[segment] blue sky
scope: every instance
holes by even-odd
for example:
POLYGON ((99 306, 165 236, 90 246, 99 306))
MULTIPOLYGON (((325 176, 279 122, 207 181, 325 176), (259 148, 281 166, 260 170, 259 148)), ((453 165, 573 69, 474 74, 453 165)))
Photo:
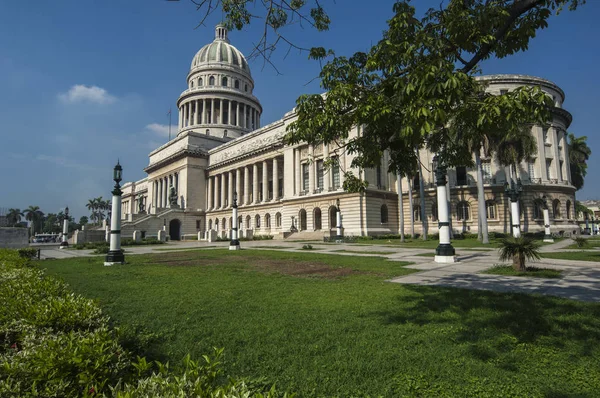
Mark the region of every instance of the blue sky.
MULTIPOLYGON (((149 152, 167 140, 168 109, 173 108, 173 124, 177 125, 175 103, 180 93, 186 88, 185 80, 194 54, 214 37, 214 26, 222 17, 218 12, 201 27, 196 28, 201 16, 190 1, 168 2, 160 0, 97 1, 65 0, 64 1, 2 1, 0 16, 0 166, 3 182, 0 192, 0 207, 26 207, 37 204, 45 212, 58 212, 67 204, 77 218, 88 213, 85 207, 88 199, 99 196, 110 197, 112 168, 119 157, 127 181, 143 178, 149 152)), ((487 61, 483 66, 484 73, 518 73, 539 76, 556 82, 567 93, 564 107, 572 113, 574 120, 569 130, 577 135, 586 135, 593 152, 584 189, 577 193, 578 200, 600 198, 600 186, 596 173, 600 165, 600 140, 596 132, 597 113, 600 108, 600 80, 597 70, 600 59, 599 1, 591 0, 577 12, 566 12, 551 19, 549 28, 539 32, 527 52, 502 60, 487 61)), ((364 0, 324 1, 332 19, 331 30, 323 34, 294 27, 288 33, 291 39, 304 46, 322 45, 344 55, 366 50, 379 39, 392 12, 393 0, 370 1, 367 13, 364 0)), ((281 74, 258 59, 250 62, 255 83, 255 94, 263 104, 262 125, 275 121, 292 108, 299 94, 318 92, 318 64, 299 53, 280 46, 273 60, 281 74)), ((259 35, 259 24, 241 32, 230 32, 231 43, 248 55, 259 35)), ((439 5, 440 0, 420 0, 412 2, 420 10, 439 5)))

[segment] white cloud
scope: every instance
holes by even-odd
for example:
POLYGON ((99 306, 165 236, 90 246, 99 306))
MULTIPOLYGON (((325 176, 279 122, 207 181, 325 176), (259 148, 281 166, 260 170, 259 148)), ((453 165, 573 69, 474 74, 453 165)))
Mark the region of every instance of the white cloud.
POLYGON ((90 102, 100 104, 109 104, 116 101, 116 97, 110 95, 105 89, 95 86, 73 85, 68 92, 59 94, 58 97, 61 101, 69 103, 90 102))
MULTIPOLYGON (((160 136, 168 137, 169 135, 169 126, 156 123, 148 124, 145 128, 150 131, 160 136)), ((177 134, 177 129, 179 128, 175 125, 171 125, 171 136, 173 136, 177 134)))

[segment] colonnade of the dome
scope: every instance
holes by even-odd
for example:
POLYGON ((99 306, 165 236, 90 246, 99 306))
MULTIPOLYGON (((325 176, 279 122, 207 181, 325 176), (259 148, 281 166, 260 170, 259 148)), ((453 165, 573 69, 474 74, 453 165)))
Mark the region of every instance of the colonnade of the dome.
POLYGON ((196 126, 213 125, 230 126, 248 130, 253 130, 260 127, 260 111, 252 105, 242 101, 215 97, 203 97, 198 99, 193 98, 181 104, 179 110, 179 129, 196 126))

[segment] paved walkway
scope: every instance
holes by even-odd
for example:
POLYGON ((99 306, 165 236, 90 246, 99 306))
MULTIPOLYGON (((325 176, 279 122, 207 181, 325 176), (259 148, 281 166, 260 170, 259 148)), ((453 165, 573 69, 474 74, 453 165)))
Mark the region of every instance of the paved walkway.
MULTIPOLYGON (((389 280, 394 283, 452 287, 507 292, 537 293, 584 301, 600 302, 600 263, 584 261, 544 259, 530 264, 540 268, 549 268, 563 270, 562 277, 552 279, 518 277, 480 274, 480 272, 500 263, 496 250, 473 248, 467 249, 457 248, 459 262, 451 264, 438 264, 433 261, 433 257, 423 256, 419 254, 432 254, 433 250, 425 248, 404 248, 400 250, 394 247, 379 245, 347 244, 328 244, 317 242, 309 242, 316 250, 312 253, 327 253, 341 255, 363 256, 376 255, 386 257, 391 261, 403 261, 412 262, 406 267, 418 270, 419 272, 389 280)), ((164 251, 200 248, 210 249, 228 246, 228 242, 206 242, 191 241, 187 242, 171 242, 165 245, 125 247, 126 254, 160 253, 164 251)), ((273 240, 242 242, 242 248, 275 249, 287 251, 301 251, 306 242, 299 242, 273 240)), ((92 250, 82 250, 58 249, 58 246, 46 245, 41 248, 41 258, 64 258, 93 256, 92 250)), ((573 243, 570 239, 565 240, 549 245, 543 246, 541 252, 565 251, 565 247, 573 243)))

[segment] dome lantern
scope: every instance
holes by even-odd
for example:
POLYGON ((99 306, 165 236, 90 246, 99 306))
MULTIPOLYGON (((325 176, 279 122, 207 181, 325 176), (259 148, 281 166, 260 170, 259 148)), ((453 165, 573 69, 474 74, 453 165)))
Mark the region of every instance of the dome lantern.
POLYGON ((222 24, 218 24, 215 29, 215 41, 219 40, 228 43, 230 42, 227 36, 228 32, 226 27, 222 24))

